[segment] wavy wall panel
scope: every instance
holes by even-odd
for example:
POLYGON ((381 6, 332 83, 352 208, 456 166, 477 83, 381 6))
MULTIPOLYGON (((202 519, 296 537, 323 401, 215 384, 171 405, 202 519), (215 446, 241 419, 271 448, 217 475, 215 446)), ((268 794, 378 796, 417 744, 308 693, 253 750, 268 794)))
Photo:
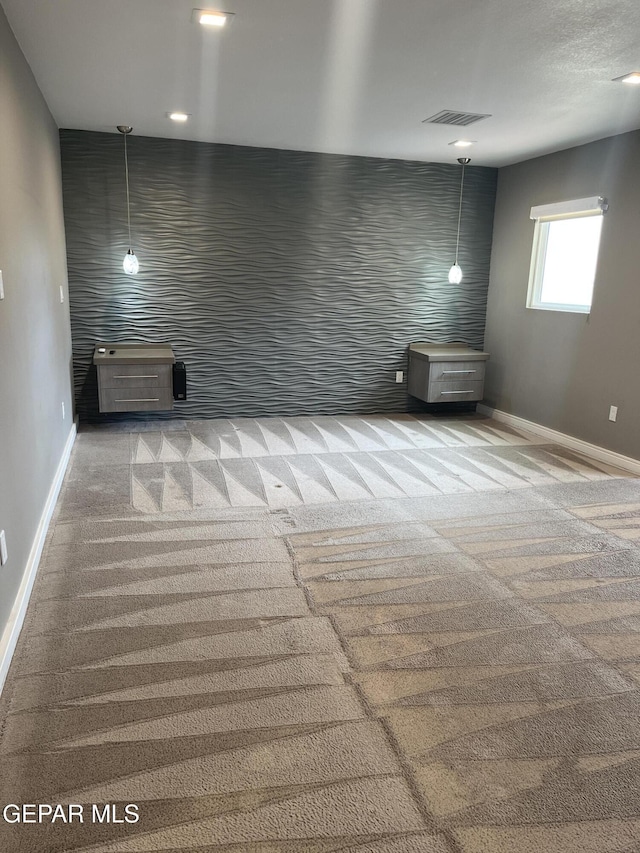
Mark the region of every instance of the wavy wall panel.
POLYGON ((496 177, 494 169, 469 167, 466 173, 460 256, 465 275, 462 285, 448 285, 446 276, 454 254, 460 166, 220 145, 131 136, 129 146, 133 243, 141 265, 138 277, 126 277, 120 264, 127 248, 123 145, 120 135, 64 130, 61 135, 76 395, 81 419, 97 418, 97 398, 91 358, 95 340, 169 341, 188 369, 189 399, 166 416, 189 418, 403 411, 415 403, 395 380, 395 370, 406 369, 406 345, 414 340, 465 341, 476 347, 483 343, 496 177))

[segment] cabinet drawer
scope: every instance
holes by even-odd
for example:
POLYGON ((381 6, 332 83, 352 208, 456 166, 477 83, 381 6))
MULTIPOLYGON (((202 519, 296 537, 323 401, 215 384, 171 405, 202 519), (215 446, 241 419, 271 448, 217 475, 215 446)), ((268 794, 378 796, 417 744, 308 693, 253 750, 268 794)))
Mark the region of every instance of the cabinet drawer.
POLYGON ((431 363, 429 372, 430 382, 441 381, 447 381, 449 382, 462 380, 466 381, 477 380, 484 381, 485 369, 485 362, 478 360, 466 362, 435 362, 431 363))
POLYGON ((473 381, 457 380, 459 381, 442 381, 432 382, 429 384, 427 402, 440 402, 473 401, 481 400, 483 396, 483 380, 473 381))
POLYGON ((113 365, 100 365, 98 369, 100 386, 105 389, 132 388, 169 388, 172 384, 172 364, 115 364, 113 365))
POLYGON ((170 388, 158 388, 154 389, 142 388, 121 388, 117 389, 100 387, 99 394, 100 412, 129 412, 169 410, 173 409, 173 396, 170 388))

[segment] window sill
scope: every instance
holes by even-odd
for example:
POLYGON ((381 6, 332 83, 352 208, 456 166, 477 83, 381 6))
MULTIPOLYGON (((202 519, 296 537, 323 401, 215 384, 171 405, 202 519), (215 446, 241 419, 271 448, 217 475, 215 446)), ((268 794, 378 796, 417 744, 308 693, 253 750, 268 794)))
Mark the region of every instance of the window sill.
POLYGON ((573 306, 563 305, 541 304, 539 305, 526 305, 527 309, 541 311, 549 311, 565 313, 570 313, 588 315, 591 313, 591 308, 587 306, 573 306))

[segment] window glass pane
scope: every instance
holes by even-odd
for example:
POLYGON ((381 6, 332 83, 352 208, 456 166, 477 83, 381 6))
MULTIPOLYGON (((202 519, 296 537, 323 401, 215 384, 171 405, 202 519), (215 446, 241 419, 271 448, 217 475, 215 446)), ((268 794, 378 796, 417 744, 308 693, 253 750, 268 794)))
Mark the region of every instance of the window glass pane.
POLYGON ((552 303, 565 305, 590 306, 592 297, 601 228, 603 217, 599 215, 570 219, 552 221, 548 223, 548 236, 540 300, 541 303, 552 303))

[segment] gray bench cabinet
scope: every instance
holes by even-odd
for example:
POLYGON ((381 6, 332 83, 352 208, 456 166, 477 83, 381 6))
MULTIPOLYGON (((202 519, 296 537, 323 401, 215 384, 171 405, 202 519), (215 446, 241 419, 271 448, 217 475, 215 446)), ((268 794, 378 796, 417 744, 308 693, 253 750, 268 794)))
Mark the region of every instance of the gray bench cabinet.
POLYGON ((428 403, 473 402, 483 399, 485 364, 489 357, 488 353, 474 350, 463 344, 412 343, 409 348, 408 381, 408 393, 428 403))
POLYGON ((171 346, 158 344, 114 343, 116 344, 100 343, 95 346, 93 361, 97 369, 99 404, 100 412, 166 411, 173 409, 173 366, 175 359, 171 346))

